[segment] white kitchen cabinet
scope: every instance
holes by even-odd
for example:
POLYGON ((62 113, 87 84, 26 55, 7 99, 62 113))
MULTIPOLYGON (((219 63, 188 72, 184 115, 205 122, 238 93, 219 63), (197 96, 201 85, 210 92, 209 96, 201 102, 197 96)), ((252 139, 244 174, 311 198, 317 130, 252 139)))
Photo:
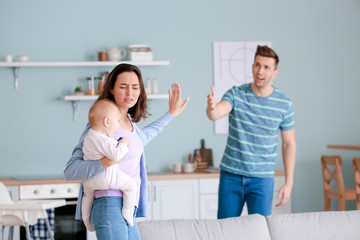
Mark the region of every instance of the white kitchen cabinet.
POLYGON ((183 180, 154 180, 151 182, 152 188, 151 198, 152 212, 152 219, 156 220, 171 219, 195 219, 199 218, 199 184, 198 179, 185 179, 183 180))
POLYGON ((200 195, 200 219, 215 219, 217 218, 218 200, 218 195, 216 194, 205 194, 200 195))
POLYGON ((146 217, 140 218, 137 219, 145 220, 149 220, 153 219, 152 215, 153 217, 152 203, 153 205, 152 200, 153 189, 152 186, 152 181, 148 181, 148 204, 147 213, 146 217))
POLYGON ((216 219, 217 217, 218 201, 218 195, 219 179, 217 178, 205 178, 203 179, 199 179, 200 193, 200 200, 199 204, 200 206, 200 219, 216 219))

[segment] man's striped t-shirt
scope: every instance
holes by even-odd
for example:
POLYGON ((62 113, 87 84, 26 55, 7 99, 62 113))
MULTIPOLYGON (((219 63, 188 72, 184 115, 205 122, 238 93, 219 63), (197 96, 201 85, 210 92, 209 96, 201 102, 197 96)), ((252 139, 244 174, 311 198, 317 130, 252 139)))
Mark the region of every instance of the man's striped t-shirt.
POLYGON ((252 177, 259 177, 263 178, 270 177, 274 177, 275 163, 277 152, 278 138, 279 130, 284 131, 290 130, 294 128, 294 112, 292 102, 282 93, 275 87, 272 94, 267 97, 259 97, 252 91, 250 83, 244 85, 232 88, 225 93, 222 99, 229 102, 232 106, 232 110, 229 115, 229 133, 225 150, 220 166, 220 169, 236 174, 252 177))

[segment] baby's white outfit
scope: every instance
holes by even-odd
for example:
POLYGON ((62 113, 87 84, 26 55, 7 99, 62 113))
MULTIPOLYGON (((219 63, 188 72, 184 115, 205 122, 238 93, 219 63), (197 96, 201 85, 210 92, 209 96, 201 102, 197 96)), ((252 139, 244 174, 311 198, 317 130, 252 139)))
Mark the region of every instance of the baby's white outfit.
MULTIPOLYGON (((100 174, 92 178, 88 179, 82 181, 84 193, 82 199, 81 212, 82 210, 82 218, 86 227, 90 231, 95 231, 95 230, 91 222, 91 214, 95 190, 105 190, 110 189, 121 190, 123 193, 123 203, 122 214, 128 225, 133 226, 133 216, 136 197, 136 185, 134 180, 126 174, 120 170, 118 164, 113 165, 100 174)), ((117 161, 122 159, 129 149, 125 143, 119 143, 115 139, 111 138, 92 129, 90 129, 87 135, 84 139, 83 146, 84 160, 99 160, 105 156, 113 161, 117 161)))

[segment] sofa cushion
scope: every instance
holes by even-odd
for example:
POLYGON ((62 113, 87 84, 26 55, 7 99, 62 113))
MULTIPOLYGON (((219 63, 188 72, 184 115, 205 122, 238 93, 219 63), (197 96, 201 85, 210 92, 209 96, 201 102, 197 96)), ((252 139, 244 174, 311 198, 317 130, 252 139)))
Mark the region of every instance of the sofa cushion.
POLYGON ((270 237, 265 218, 260 215, 256 214, 243 217, 230 218, 219 220, 189 220, 157 220, 138 222, 139 228, 141 234, 142 240, 226 240, 251 239, 268 240, 270 237))
POLYGON ((266 218, 271 238, 272 239, 280 240, 297 239, 310 239, 314 240, 321 239, 344 239, 349 240, 356 239, 360 239, 360 211, 341 211, 339 212, 336 211, 332 212, 317 212, 305 213, 289 214, 273 215, 266 218))

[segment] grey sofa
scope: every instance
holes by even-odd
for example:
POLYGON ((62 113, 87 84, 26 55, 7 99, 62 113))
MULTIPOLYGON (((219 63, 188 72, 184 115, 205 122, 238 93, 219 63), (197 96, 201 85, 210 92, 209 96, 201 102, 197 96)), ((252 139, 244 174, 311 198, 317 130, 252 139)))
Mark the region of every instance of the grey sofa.
POLYGON ((138 222, 142 240, 224 240, 253 239, 266 240, 270 239, 281 240, 297 239, 305 240, 330 239, 345 240, 360 239, 360 210, 350 211, 317 212, 290 214, 282 214, 265 217, 257 214, 240 217, 218 220, 157 220, 138 222))

